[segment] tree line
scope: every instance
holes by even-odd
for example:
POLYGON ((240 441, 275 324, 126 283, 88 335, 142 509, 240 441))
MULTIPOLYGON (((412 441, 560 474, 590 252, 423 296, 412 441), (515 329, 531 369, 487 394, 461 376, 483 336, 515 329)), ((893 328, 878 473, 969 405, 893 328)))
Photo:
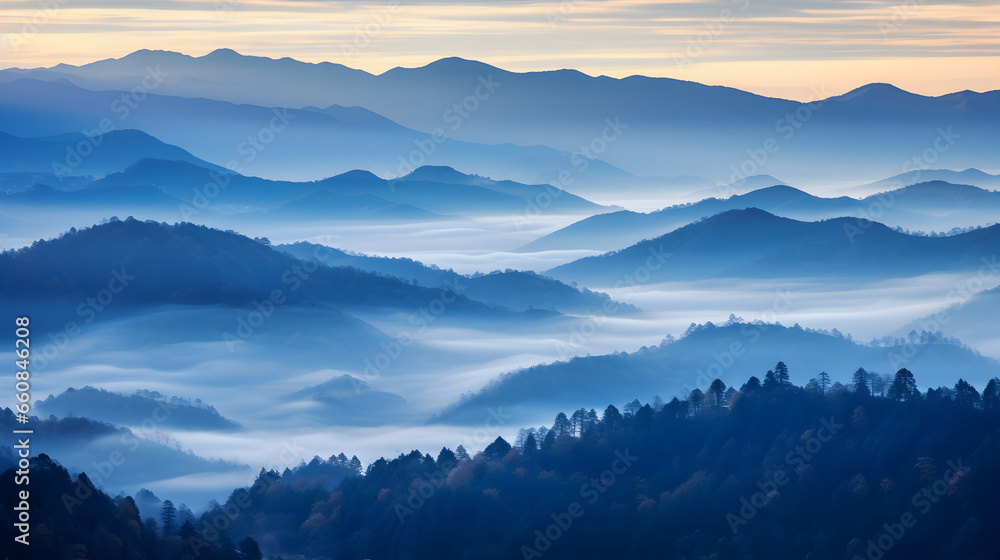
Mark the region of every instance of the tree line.
POLYGON ((997 558, 1000 548, 990 529, 1000 522, 1000 485, 995 474, 1000 466, 1000 379, 990 380, 982 393, 962 378, 953 386, 919 390, 914 374, 903 367, 889 381, 858 368, 849 384, 834 383, 823 373, 803 386, 792 385, 787 366, 782 363, 734 388, 718 379, 669 402, 631 403, 557 414, 551 427, 522 429, 513 444, 500 437, 478 453, 444 447, 434 454, 418 451, 372 462, 361 474, 344 455, 283 472, 262 471, 253 486, 234 490, 227 500, 195 516, 165 503, 158 524, 140 519, 131 497, 107 497, 99 491, 70 515, 59 501, 59 489, 75 487, 72 476, 45 456, 34 459, 44 492, 36 538, 55 558, 256 558, 261 549, 272 558, 299 556, 310 558, 570 558, 607 556, 649 558, 768 558, 807 557, 813 560, 899 558, 997 558), (344 477, 331 485, 331 470, 338 461, 344 477))

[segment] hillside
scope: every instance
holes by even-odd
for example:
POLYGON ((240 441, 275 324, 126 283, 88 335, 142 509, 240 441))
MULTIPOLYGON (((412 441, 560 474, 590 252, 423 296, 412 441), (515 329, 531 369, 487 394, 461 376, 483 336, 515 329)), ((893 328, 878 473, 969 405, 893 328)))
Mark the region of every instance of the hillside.
MULTIPOLYGON (((35 546, 44 551, 83 546, 114 558, 127 550, 135 560, 181 556, 196 548, 207 559, 234 557, 236 548, 260 544, 264 554, 318 558, 414 557, 419 558, 573 558, 623 555, 640 558, 804 558, 827 559, 878 557, 888 551, 909 558, 988 560, 1000 553, 989 528, 1000 521, 994 504, 1000 497, 1000 486, 993 475, 1000 466, 1000 378, 987 393, 970 392, 963 381, 904 399, 873 397, 837 384, 825 392, 793 386, 731 390, 718 406, 695 396, 655 406, 634 401, 620 410, 614 403, 589 412, 556 415, 552 428, 522 429, 514 445, 499 437, 473 457, 461 446, 430 454, 418 450, 370 463, 362 476, 352 476, 345 453, 279 473, 262 469, 256 479, 178 529, 183 538, 165 538, 143 523, 132 497, 109 498, 81 474, 75 480, 45 454, 32 461, 33 480, 39 481, 32 510, 53 530, 38 533, 35 546), (94 495, 76 510, 58 499, 77 484, 94 495), (230 521, 220 532, 212 522, 224 516, 230 521), (330 475, 342 477, 331 493, 330 475), (625 542, 607 535, 630 535, 625 542)), ((0 483, 6 493, 13 491, 13 473, 9 470, 0 483)), ((0 528, 0 537, 12 537, 11 524, 0 528)))
POLYGON ((879 223, 855 218, 838 218, 817 222, 805 222, 779 217, 756 208, 724 212, 615 252, 581 259, 552 269, 547 274, 564 281, 576 281, 593 286, 610 285, 642 269, 649 273, 649 282, 741 277, 764 278, 900 278, 935 272, 977 269, 982 265, 981 258, 993 254, 1000 239, 1000 225, 946 237, 909 235, 889 228, 879 223))
POLYGON ((766 370, 773 369, 776 355, 788 366, 792 382, 802 386, 825 370, 834 381, 848 382, 852 373, 860 367, 887 375, 904 366, 913 371, 922 387, 935 386, 948 382, 942 372, 948 371, 981 387, 992 377, 1000 375, 1000 363, 949 341, 915 333, 911 345, 898 341, 888 347, 859 344, 838 334, 760 323, 744 323, 737 320, 718 326, 707 324, 689 329, 689 333, 678 340, 640 349, 632 353, 620 352, 608 355, 577 357, 568 361, 539 365, 506 373, 480 391, 443 412, 437 420, 446 423, 461 423, 475 419, 482 409, 500 408, 522 421, 528 420, 547 408, 574 406, 597 406, 603 400, 621 402, 637 396, 647 399, 659 394, 665 398, 681 395, 718 377, 728 384, 735 384, 752 376, 763 379, 766 370))
MULTIPOLYGON (((129 219, 110 222, 83 230, 71 230, 59 238, 36 242, 29 247, 0 254, 0 267, 19 271, 19 275, 6 275, 0 282, 0 293, 17 294, 21 300, 81 300, 100 291, 113 289, 120 293, 112 295, 116 301, 144 305, 169 304, 250 306, 252 302, 273 299, 275 290, 280 291, 282 301, 328 303, 343 306, 364 306, 414 309, 439 297, 440 291, 411 285, 395 279, 345 267, 320 267, 307 271, 301 261, 262 242, 236 234, 185 223, 170 225, 129 219)), ((490 312, 489 307, 458 294, 453 305, 456 312, 467 311, 490 312)))
POLYGON ((215 408, 198 400, 192 402, 177 397, 169 398, 157 392, 139 391, 128 395, 87 386, 80 389, 70 388, 58 395, 50 395, 45 399, 37 401, 33 407, 36 413, 43 416, 52 415, 59 417, 84 417, 111 424, 138 427, 156 412, 158 418, 163 418, 162 424, 163 428, 183 430, 228 431, 239 429, 241 425, 220 415, 215 408))
MULTIPOLYGON (((450 270, 444 270, 406 258, 395 258, 350 254, 343 251, 306 242, 276 246, 276 248, 306 260, 315 259, 320 255, 327 266, 349 266, 362 270, 401 278, 419 286, 432 287, 461 286, 463 293, 472 299, 522 312, 530 308, 553 309, 568 313, 591 313, 603 307, 611 299, 606 294, 572 287, 553 279, 528 271, 495 271, 488 274, 460 275, 450 270)), ((617 303, 623 311, 636 311, 633 305, 617 303)))

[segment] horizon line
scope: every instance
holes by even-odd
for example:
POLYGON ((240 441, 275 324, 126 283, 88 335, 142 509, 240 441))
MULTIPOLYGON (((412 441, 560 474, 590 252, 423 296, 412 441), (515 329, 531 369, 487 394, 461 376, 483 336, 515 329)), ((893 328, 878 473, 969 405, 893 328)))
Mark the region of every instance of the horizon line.
POLYGON ((374 77, 380 77, 397 70, 415 70, 425 68, 444 61, 455 60, 483 65, 502 72, 521 75, 563 72, 575 72, 592 79, 609 79, 617 81, 632 79, 670 80, 701 85, 707 87, 717 87, 735 90, 766 98, 802 103, 831 99, 847 95, 871 86, 887 86, 907 94, 925 98, 940 98, 963 93, 983 95, 1000 91, 995 89, 981 91, 968 88, 952 91, 938 95, 919 93, 896 85, 890 82, 869 82, 858 85, 841 93, 834 94, 827 97, 804 100, 765 94, 731 85, 702 82, 663 75, 631 74, 623 76, 613 76, 605 74, 595 75, 570 67, 524 70, 510 70, 482 60, 455 55, 439 57, 422 64, 414 66, 395 66, 378 73, 366 69, 328 60, 312 61, 286 56, 276 58, 271 56, 244 53, 229 47, 218 47, 199 56, 173 50, 141 48, 116 57, 111 56, 80 64, 59 63, 52 66, 23 67, 15 66, 0 68, 0 71, 24 71, 55 70, 61 66, 79 68, 108 61, 119 61, 141 53, 161 53, 181 56, 194 60, 204 59, 216 54, 231 53, 245 59, 263 59, 274 62, 286 60, 314 66, 331 65, 367 74, 374 77))

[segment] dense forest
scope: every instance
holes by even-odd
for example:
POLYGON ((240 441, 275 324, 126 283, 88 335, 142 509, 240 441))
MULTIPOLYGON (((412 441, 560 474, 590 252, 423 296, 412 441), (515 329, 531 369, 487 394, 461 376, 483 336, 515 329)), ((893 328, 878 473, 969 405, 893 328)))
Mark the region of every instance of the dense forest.
MULTIPOLYGON (((902 558, 993 559, 1000 557, 1000 543, 990 535, 1000 520, 1000 481, 1000 380, 992 379, 982 393, 962 379, 952 386, 919 392, 914 374, 903 368, 888 380, 859 369, 850 384, 832 383, 825 373, 801 387, 790 384, 788 369, 780 361, 775 368, 735 389, 718 380, 680 400, 559 413, 551 427, 522 429, 513 445, 500 437, 473 457, 461 446, 431 454, 418 451, 371 463, 362 474, 360 463, 341 454, 280 473, 262 471, 251 487, 234 490, 225 504, 212 504, 198 517, 165 501, 157 519, 142 519, 132 497, 107 497, 82 474, 74 477, 45 454, 32 460, 32 557, 51 559, 236 559, 283 558, 338 559, 624 558, 737 559, 806 558, 810 560, 902 558)), ((9 470, 0 481, 0 499, 12 497, 14 476, 9 470)), ((12 542, 14 529, 4 507, 0 524, 5 542, 12 542)))

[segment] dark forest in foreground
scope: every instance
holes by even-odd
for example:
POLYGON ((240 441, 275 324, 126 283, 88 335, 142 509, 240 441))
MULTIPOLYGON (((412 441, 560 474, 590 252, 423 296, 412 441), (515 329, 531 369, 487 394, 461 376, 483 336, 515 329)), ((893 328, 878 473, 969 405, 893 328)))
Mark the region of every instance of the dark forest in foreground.
MULTIPOLYGON (((583 410, 557 416, 552 429, 522 430, 514 446, 500 438, 472 458, 462 448, 441 450, 434 456, 417 451, 371 464, 362 476, 343 454, 280 473, 262 471, 253 487, 235 490, 225 504, 215 504, 198 518, 168 506, 158 520, 142 519, 132 497, 110 497, 93 487, 86 475, 73 476, 45 455, 32 460, 32 557, 51 559, 236 559, 277 557, 368 559, 399 558, 740 558, 876 559, 883 558, 991 559, 1000 557, 1000 543, 990 535, 1000 519, 1000 482, 1000 380, 992 380, 982 395, 962 379, 954 386, 918 392, 913 374, 904 369, 873 392, 870 378, 860 369, 850 387, 819 378, 800 388, 787 382, 787 369, 780 364, 761 381, 753 377, 737 391, 717 380, 705 391, 695 390, 686 401, 607 408, 603 413, 583 410)), ((13 472, 3 475, 0 498, 13 496, 13 472)), ((3 538, 12 543, 12 520, 0 513, 3 538)))

